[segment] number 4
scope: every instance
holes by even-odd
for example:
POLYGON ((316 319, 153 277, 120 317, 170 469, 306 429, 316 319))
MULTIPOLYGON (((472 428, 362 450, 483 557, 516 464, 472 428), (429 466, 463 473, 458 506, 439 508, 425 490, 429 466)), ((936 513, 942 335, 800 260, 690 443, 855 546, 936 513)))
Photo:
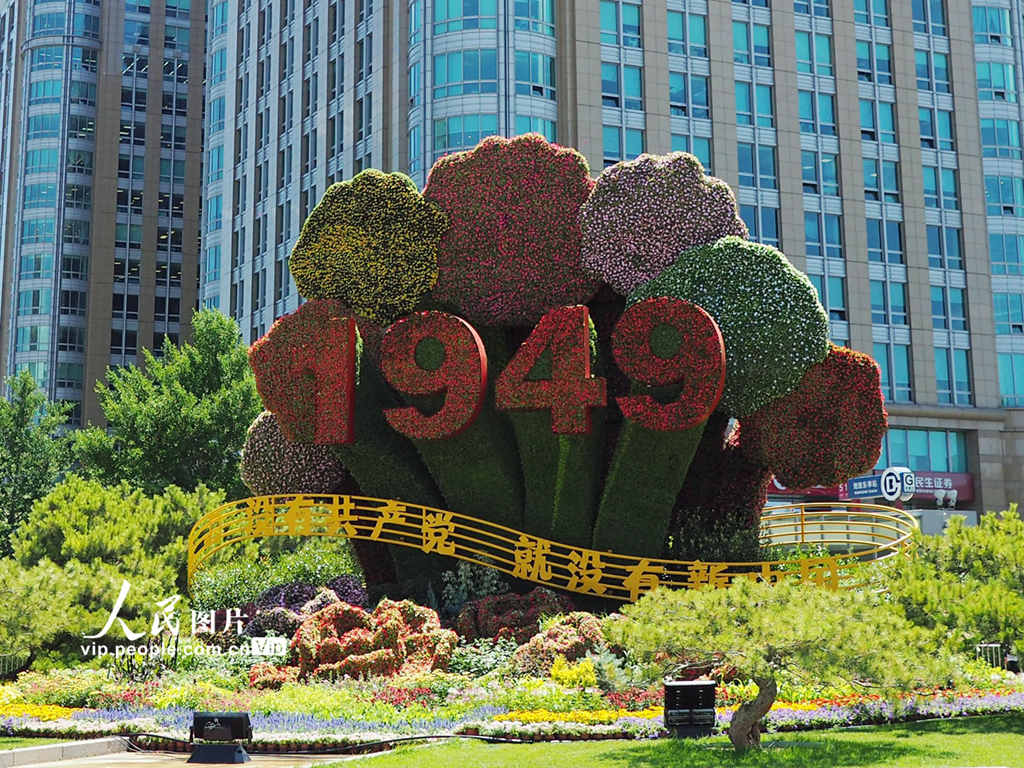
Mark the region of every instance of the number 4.
POLYGON ((552 431, 559 434, 585 434, 590 430, 590 408, 606 406, 606 379, 591 376, 591 359, 589 311, 584 305, 554 309, 545 314, 496 381, 495 395, 497 407, 502 410, 552 410, 552 431))

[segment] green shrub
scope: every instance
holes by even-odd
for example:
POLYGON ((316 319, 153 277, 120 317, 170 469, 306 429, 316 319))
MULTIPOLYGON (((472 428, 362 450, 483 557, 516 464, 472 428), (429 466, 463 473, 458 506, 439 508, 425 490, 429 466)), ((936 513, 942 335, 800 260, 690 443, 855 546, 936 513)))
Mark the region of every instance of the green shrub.
POLYGON ((482 676, 507 665, 518 646, 512 638, 481 638, 470 643, 457 646, 448 665, 448 672, 468 675, 475 678, 482 676))
POLYGON ((29 568, 45 558, 62 567, 71 561, 116 563, 131 581, 146 577, 157 579, 180 591, 186 588, 186 549, 189 532, 200 516, 222 504, 223 496, 202 486, 189 494, 171 485, 161 495, 150 496, 126 483, 111 487, 72 475, 34 504, 29 517, 12 542, 16 561, 29 568))
POLYGON ((914 560, 894 562, 892 569, 884 571, 882 577, 893 599, 913 623, 938 630, 952 649, 974 654, 975 644, 997 642, 1019 650, 1024 649, 1024 547, 1024 523, 1013 508, 1002 513, 984 515, 977 526, 967 526, 962 517, 954 517, 942 536, 919 536, 914 560))
POLYGON ((193 579, 191 594, 195 607, 204 610, 237 607, 253 601, 267 588, 293 582, 301 582, 321 587, 335 577, 348 574, 360 576, 360 569, 347 542, 328 539, 312 539, 294 551, 249 562, 229 562, 199 571, 193 579))

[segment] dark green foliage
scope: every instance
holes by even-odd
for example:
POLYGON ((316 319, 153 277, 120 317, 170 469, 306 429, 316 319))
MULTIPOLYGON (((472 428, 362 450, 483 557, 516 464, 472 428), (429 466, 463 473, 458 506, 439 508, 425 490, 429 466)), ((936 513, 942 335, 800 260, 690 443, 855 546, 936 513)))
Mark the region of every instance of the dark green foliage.
POLYGON ((675 503, 704 430, 704 423, 685 431, 675 432, 653 431, 628 420, 623 423, 605 482, 594 528, 592 544, 595 549, 642 556, 658 556, 662 554, 675 503))
POLYGON ((893 599, 915 623, 941 631, 951 649, 972 653, 976 644, 997 642, 1024 651, 1024 524, 1012 508, 999 515, 990 513, 982 517, 978 526, 967 526, 960 517, 952 518, 944 536, 920 536, 914 560, 894 562, 894 573, 888 574, 887 582, 893 599))
MULTIPOLYGON (((332 450, 354 479, 363 495, 444 508, 444 501, 410 441, 390 428, 383 415, 383 409, 399 405, 373 365, 364 364, 356 392, 355 415, 355 443, 333 446, 332 450)), ((438 558, 404 547, 389 547, 399 579, 407 579, 418 573, 432 573, 450 567, 438 558)))
MULTIPOLYGON (((590 432, 582 435, 561 435, 553 433, 551 411, 510 410, 505 413, 515 433, 525 489, 524 530, 529 533, 568 544, 589 545, 600 487, 601 457, 607 408, 593 408, 590 412, 590 432)), ((552 362, 549 348, 538 360, 528 380, 550 379, 552 362)), ((591 365, 595 375, 602 375, 597 353, 597 333, 591 320, 590 327, 591 365)))
POLYGON ((56 484, 60 475, 68 467, 69 455, 68 441, 58 430, 65 423, 70 406, 48 402, 27 370, 22 370, 20 374, 9 379, 10 400, 0 398, 0 557, 10 555, 10 538, 27 517, 34 501, 42 496, 56 484))
POLYGON ((518 646, 515 640, 510 638, 481 638, 470 643, 458 646, 454 651, 447 670, 452 673, 479 677, 503 666, 507 665, 518 646))
MULTIPOLYGON (((514 437, 504 416, 494 409, 493 377, 489 377, 488 392, 477 416, 471 425, 459 434, 440 440, 416 439, 412 441, 445 499, 445 505, 437 505, 456 512, 516 528, 523 526, 523 488, 520 460, 516 450, 514 437)), ((502 333, 494 329, 476 328, 487 350, 488 367, 498 369, 508 360, 502 333)))
POLYGON ((192 340, 179 348, 165 340, 161 359, 144 350, 145 366, 108 368, 106 384, 97 383, 97 392, 107 423, 106 430, 94 426, 75 434, 75 452, 83 473, 112 486, 124 480, 154 495, 172 484, 191 491, 201 484, 222 490, 231 499, 249 495, 239 476, 239 456, 250 425, 262 409, 243 344, 235 321, 215 310, 202 310, 192 317, 192 340))

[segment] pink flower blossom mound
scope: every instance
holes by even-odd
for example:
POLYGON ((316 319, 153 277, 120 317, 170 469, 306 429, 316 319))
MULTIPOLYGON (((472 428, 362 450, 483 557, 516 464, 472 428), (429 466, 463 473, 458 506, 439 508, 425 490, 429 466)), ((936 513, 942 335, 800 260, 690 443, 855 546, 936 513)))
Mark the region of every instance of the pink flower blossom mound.
POLYGON ((606 282, 618 293, 626 297, 640 285, 657 276, 684 252, 694 247, 715 242, 728 234, 747 237, 747 229, 739 216, 735 196, 727 184, 719 179, 706 176, 699 160, 691 154, 677 152, 663 156, 642 155, 635 160, 616 164, 604 170, 580 212, 583 268, 593 277, 606 282))
POLYGON ((537 133, 512 138, 489 137, 472 150, 444 156, 433 166, 423 193, 426 200, 439 206, 449 218, 449 228, 442 238, 438 254, 438 279, 431 295, 436 301, 453 306, 466 319, 483 325, 531 326, 549 309, 586 302, 600 285, 583 271, 580 261, 580 230, 577 215, 593 186, 586 161, 578 151, 549 143, 537 133))
POLYGON ((346 471, 327 446, 293 442, 284 437, 274 413, 263 411, 249 428, 241 459, 241 479, 255 496, 285 493, 333 493, 343 486, 348 476, 346 471))

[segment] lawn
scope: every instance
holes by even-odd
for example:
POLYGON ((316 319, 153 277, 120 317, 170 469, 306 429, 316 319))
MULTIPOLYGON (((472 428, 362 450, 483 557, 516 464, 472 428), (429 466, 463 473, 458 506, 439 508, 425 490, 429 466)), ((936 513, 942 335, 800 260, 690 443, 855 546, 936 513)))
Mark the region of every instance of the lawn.
MULTIPOLYGON (((968 718, 846 730, 767 734, 763 750, 737 756, 723 736, 701 741, 660 740, 655 742, 606 741, 512 745, 497 745, 474 741, 451 741, 429 746, 403 746, 388 754, 366 759, 369 768, 415 767, 420 768, 444 768, 460 765, 476 768, 550 768, 587 766, 601 768, 727 768, 731 766, 758 768, 933 768, 937 766, 1004 766, 1008 768, 1024 768, 1024 715, 968 718)), ((334 764, 338 768, 353 766, 352 762, 334 764)))
POLYGON ((0 737, 0 751, 4 751, 26 747, 33 747, 62 742, 58 739, 32 738, 22 738, 0 737))

